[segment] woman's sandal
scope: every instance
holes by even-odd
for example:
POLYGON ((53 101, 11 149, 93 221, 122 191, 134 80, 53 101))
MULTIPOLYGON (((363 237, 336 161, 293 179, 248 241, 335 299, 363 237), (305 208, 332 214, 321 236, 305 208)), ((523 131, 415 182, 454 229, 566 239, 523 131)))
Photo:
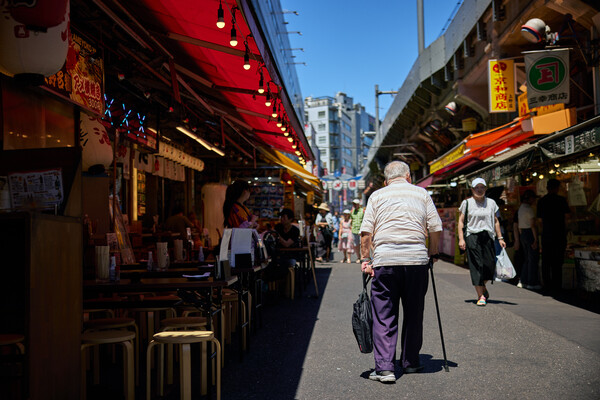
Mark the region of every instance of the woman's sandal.
POLYGON ((476 304, 478 305, 476 306, 486 306, 486 300, 484 296, 482 295, 479 299, 476 304))

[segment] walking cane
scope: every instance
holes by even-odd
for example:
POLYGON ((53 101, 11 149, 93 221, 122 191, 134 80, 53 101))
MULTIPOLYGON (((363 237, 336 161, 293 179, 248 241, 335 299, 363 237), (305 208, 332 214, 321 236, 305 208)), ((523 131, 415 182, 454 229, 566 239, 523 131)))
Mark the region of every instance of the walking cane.
POLYGON ((449 370, 446 353, 445 347, 442 327, 439 308, 436 289, 433 271, 433 256, 429 260, 429 267, 431 275, 431 278, 434 296, 438 322, 440 332, 442 348, 443 352, 444 360, 444 368, 447 373, 449 370))

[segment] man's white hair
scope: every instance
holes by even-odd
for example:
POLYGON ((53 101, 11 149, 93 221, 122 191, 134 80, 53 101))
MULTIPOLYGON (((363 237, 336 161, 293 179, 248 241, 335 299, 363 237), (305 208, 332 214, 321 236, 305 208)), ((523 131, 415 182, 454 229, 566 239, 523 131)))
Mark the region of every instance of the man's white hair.
POLYGON ((408 165, 401 161, 392 161, 385 166, 384 171, 384 175, 386 180, 388 181, 395 178, 399 177, 406 178, 410 174, 410 170, 408 165))

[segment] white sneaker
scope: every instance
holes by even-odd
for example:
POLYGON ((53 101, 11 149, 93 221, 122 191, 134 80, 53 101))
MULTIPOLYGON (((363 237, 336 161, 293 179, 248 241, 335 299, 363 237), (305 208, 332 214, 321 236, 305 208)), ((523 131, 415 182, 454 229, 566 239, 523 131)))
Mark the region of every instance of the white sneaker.
POLYGON ((519 281, 517 285, 515 285, 519 288, 523 288, 523 286, 521 282, 519 281))
POLYGON ((395 383, 396 381, 395 373, 392 371, 380 371, 382 372, 373 371, 369 376, 369 380, 379 381, 383 383, 395 383))

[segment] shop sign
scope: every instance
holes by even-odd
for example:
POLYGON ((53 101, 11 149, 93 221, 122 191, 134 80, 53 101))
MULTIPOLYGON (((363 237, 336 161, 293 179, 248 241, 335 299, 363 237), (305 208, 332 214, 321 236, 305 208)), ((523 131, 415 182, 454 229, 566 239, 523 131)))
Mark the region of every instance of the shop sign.
POLYGON ((358 180, 357 184, 357 188, 360 189, 365 189, 365 181, 361 179, 362 180, 358 180))
POLYGON ((328 186, 328 182, 326 181, 322 181, 322 185, 324 190, 327 190, 328 186))
POLYGON ((600 145, 600 125, 587 127, 570 135, 556 139, 539 145, 544 155, 545 156, 551 159, 575 153, 581 152, 600 145))
POLYGON ((357 188, 357 181, 355 180, 349 180, 348 183, 348 189, 352 190, 356 190, 357 188))
POLYGON ((570 101, 569 78, 569 49, 557 49, 555 50, 524 52, 527 82, 527 92, 528 106, 532 109, 536 107, 560 103, 566 104, 570 101))
POLYGON ((52 209, 59 206, 64 199, 63 191, 62 170, 59 168, 37 171, 18 172, 8 174, 9 191, 10 195, 12 208, 17 209, 52 209))
POLYGON ((343 185, 341 180, 337 180, 333 181, 332 189, 339 192, 341 190, 343 185))
POLYGON ((489 73, 488 77, 489 91, 489 96, 490 112, 512 112, 516 111, 515 65, 513 60, 489 60, 489 73))
POLYGON ((562 103, 556 104, 538 107, 536 107, 530 110, 528 105, 527 96, 527 92, 525 92, 518 96, 519 115, 520 117, 524 116, 529 115, 530 112, 535 112, 536 115, 539 116, 552 113, 558 111, 563 110, 566 106, 562 103))
POLYGON ((458 147, 454 150, 450 152, 445 156, 441 159, 433 162, 429 164, 430 166, 430 173, 433 173, 441 169, 462 157, 465 151, 465 144, 463 143, 458 147))
POLYGON ((89 43, 80 36, 72 31, 69 40, 69 47, 66 61, 61 70, 54 74, 45 78, 45 82, 44 86, 54 92, 70 100, 74 103, 98 114, 102 114, 104 105, 103 99, 104 75, 104 69, 103 60, 101 54, 95 46, 89 43))

